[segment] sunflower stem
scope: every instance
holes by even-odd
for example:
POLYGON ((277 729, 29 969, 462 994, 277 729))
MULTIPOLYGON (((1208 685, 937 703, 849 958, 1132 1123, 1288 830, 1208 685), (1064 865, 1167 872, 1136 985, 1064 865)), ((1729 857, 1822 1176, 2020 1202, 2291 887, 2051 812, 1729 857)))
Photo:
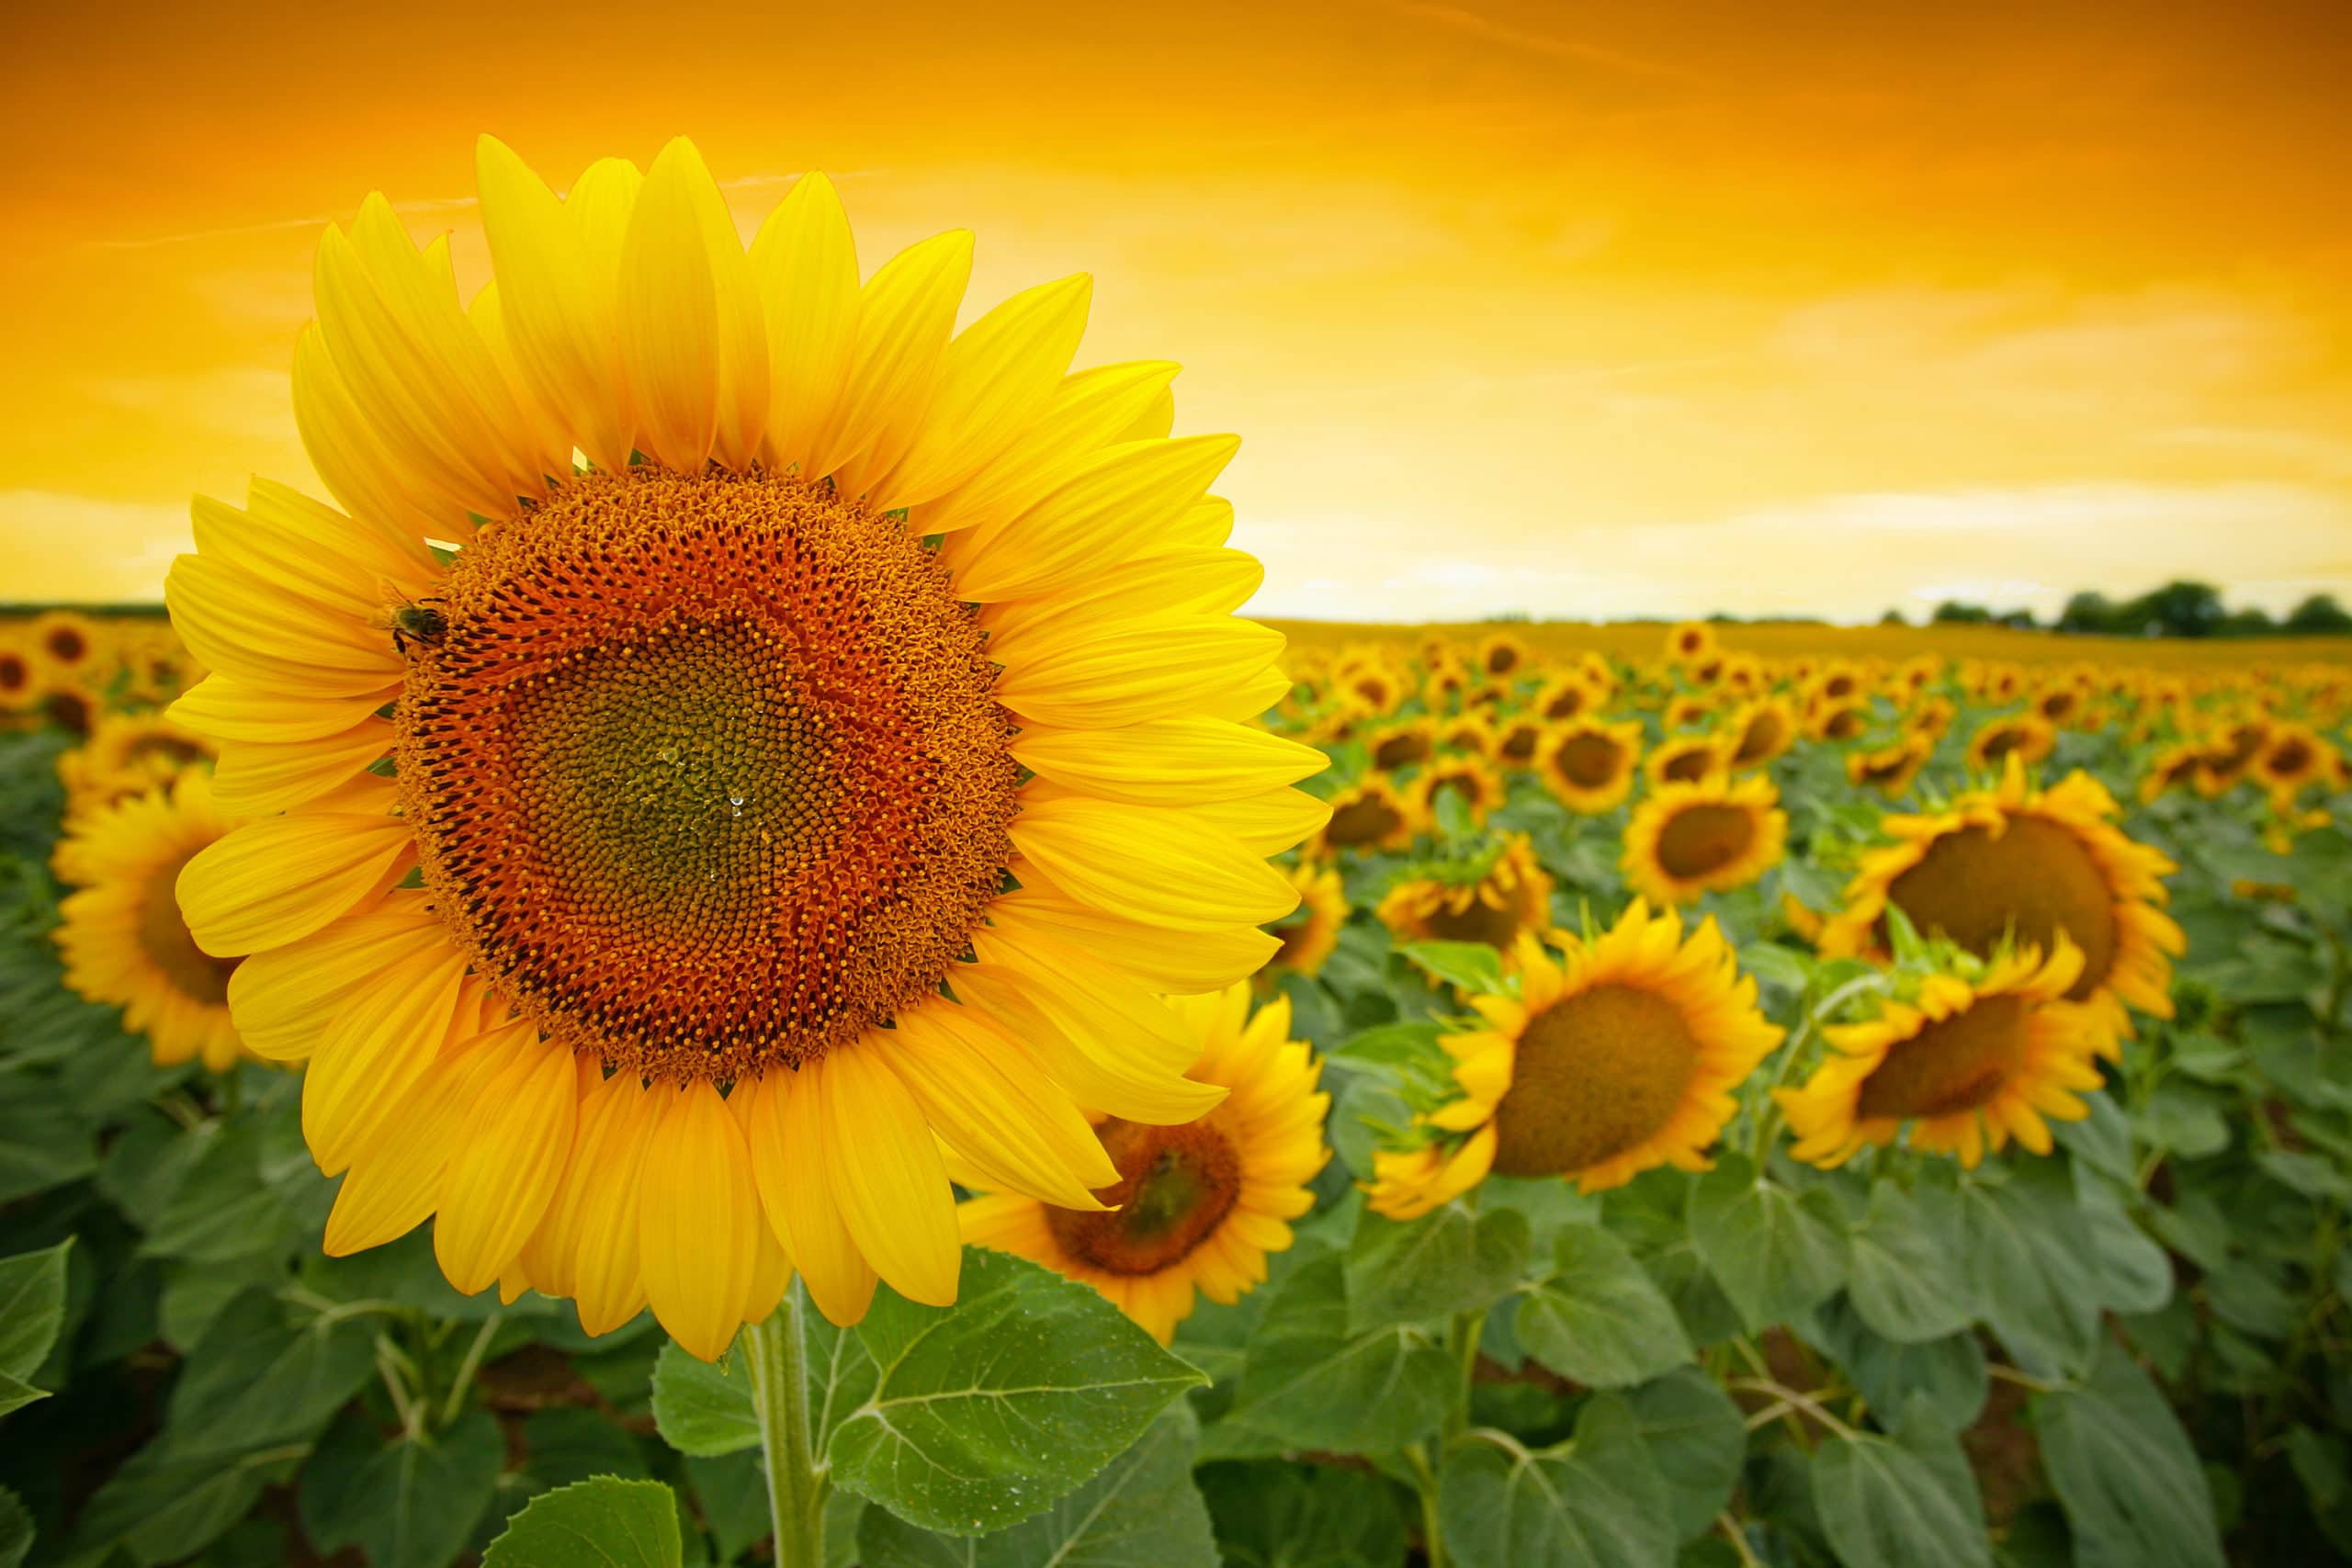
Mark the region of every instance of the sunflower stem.
POLYGON ((802 1319, 808 1305, 797 1277, 774 1314, 763 1323, 744 1328, 738 1341, 750 1371, 754 1406, 759 1421, 777 1568, 822 1568, 824 1560, 823 1518, 828 1481, 813 1450, 806 1378, 806 1342, 802 1319))

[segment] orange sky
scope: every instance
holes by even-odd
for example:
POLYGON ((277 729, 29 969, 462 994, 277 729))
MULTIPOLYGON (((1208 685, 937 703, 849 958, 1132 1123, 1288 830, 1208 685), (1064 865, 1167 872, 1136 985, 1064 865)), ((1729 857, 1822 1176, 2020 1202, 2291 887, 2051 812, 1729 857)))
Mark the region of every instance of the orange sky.
POLYGON ((1355 618, 1816 612, 1853 619, 1953 594, 2052 608, 2076 585, 2128 592, 2186 572, 2276 609, 2318 589, 2352 593, 2352 50, 2326 7, 1955 6, 1682 6, 1263 0, 1206 6, 502 6, 435 1, 366 18, 328 6, 64 6, 15 19, 1 72, 1 413, 18 434, 0 493, 1 599, 154 597, 195 490, 237 497, 254 470, 313 483, 288 412, 288 368, 319 228, 382 187, 423 236, 454 230, 462 283, 487 276, 470 187, 475 132, 497 132, 560 185, 597 154, 649 159, 671 133, 695 135, 749 228, 804 167, 840 180, 868 268, 923 232, 967 225, 980 235, 970 312, 1026 284, 1082 267, 1099 278, 1084 359, 1178 358, 1181 429, 1239 431, 1246 445, 1224 485, 1269 573, 1263 613, 1355 618))

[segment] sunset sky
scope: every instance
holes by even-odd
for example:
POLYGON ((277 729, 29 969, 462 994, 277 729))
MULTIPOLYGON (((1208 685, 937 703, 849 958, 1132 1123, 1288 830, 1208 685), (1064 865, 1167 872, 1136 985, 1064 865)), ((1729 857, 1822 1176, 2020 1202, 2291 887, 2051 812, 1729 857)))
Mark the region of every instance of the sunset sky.
POLYGON ((380 187, 423 239, 450 230, 464 288, 488 276, 471 187, 475 134, 496 132, 560 186, 599 154, 649 161, 671 134, 695 136, 749 231, 800 170, 822 166, 842 185, 866 269, 931 231, 972 227, 979 250, 966 319, 1019 287, 1083 268, 1098 277, 1083 363, 1144 356, 1181 360, 1179 430, 1240 432, 1246 445, 1222 487, 1269 571, 1261 613, 1353 619, 1811 613, 1858 620, 1952 595, 2052 610, 2076 586, 2126 593, 2188 574, 2277 610, 2319 589, 2352 597, 2352 37, 2324 6, 1682 6, 1272 0, 1212 5, 495 6, 426 0, 370 19, 345 7, 53 6, 14 18, 1 73, 1 413, 18 433, 0 492, 0 600, 155 598, 193 491, 240 499, 250 472, 316 484, 292 429, 288 371, 319 231, 380 187))

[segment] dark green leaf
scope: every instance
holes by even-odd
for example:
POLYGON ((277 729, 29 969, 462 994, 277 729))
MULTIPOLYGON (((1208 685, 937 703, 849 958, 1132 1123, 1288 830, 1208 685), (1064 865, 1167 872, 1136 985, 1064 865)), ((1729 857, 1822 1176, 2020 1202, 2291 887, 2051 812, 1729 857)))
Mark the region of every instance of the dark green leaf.
POLYGON ((29 1552, 34 1540, 34 1523, 31 1516, 16 1494, 5 1487, 0 1487, 0 1568, 20 1568, 29 1552))
POLYGON ((1728 1503, 1738 1481, 1747 1438, 1742 1414, 1721 1385, 1694 1367, 1682 1367, 1660 1379, 1614 1395, 1626 1405, 1663 1478, 1680 1538, 1687 1540, 1706 1533, 1728 1503))
POLYGON ((1848 1254, 1843 1218, 1831 1193, 1816 1187, 1801 1195, 1759 1174, 1746 1156, 1729 1153, 1690 1187, 1688 1213, 1690 1235, 1698 1252, 1752 1331, 1787 1322, 1837 1290, 1846 1276, 1848 1254))
POLYGON ((652 1405, 659 1433, 671 1447, 688 1454, 712 1458, 758 1445, 761 1434, 748 1370, 741 1365, 741 1357, 730 1352, 715 1364, 702 1361, 671 1341, 662 1343, 652 1378, 652 1405))
POLYGON ((495 1420, 479 1410, 464 1416, 443 1433, 379 1440, 366 1422, 339 1424, 305 1465, 300 1492, 301 1517, 306 1533, 323 1551, 359 1547, 371 1568, 445 1568, 462 1550, 492 1495, 503 1460, 503 1444, 495 1420))
POLYGON ((483 1556, 483 1568, 682 1568, 683 1542, 674 1493, 661 1482, 600 1478, 560 1488, 536 1498, 516 1516, 483 1556))
POLYGON ((1479 995, 1500 989, 1502 954, 1494 947, 1479 942, 1424 942, 1403 945, 1397 951, 1412 963, 1464 995, 1479 995))
POLYGON ((1420 1322, 1483 1309, 1505 1295, 1519 1281, 1526 1268, 1529 1225, 1525 1215, 1512 1209, 1498 1209, 1480 1215, 1456 1201, 1410 1222, 1393 1221, 1366 1210, 1359 1216, 1345 1268, 1349 1325, 1358 1333, 1400 1322, 1420 1322))
POLYGON ((2103 1341, 2086 1383, 2041 1395, 2033 1408, 2044 1463, 2074 1529, 2079 1568, 2219 1568, 2223 1560, 2210 1493, 2188 1438, 2162 1394, 2118 1345, 2103 1341))
POLYGON ((1846 1568, 1990 1568, 1992 1559, 1975 1483, 1956 1438, 1948 1432, 1907 1425, 1890 1437, 1869 1433, 1830 1438, 1816 1451, 1812 1470, 1818 1516, 1829 1541, 1846 1568))
POLYGON ((1988 1282, 1983 1315, 2017 1362, 2035 1376, 2056 1377, 2086 1368, 2097 1343, 2101 1292, 2098 1256, 2069 1177, 2060 1160, 2027 1158, 1998 1168, 1980 1169, 1960 1190, 1969 1267, 1975 1278, 1988 1282))
POLYGON ((1936 1340, 1907 1344, 1887 1339, 1867 1325, 1842 1294, 1814 1310, 1809 1336, 1844 1370, 1873 1410, 1898 1411, 1915 1398, 1922 1401, 1946 1428, 1956 1431, 1973 1424, 1985 1404, 1990 1381, 1984 1349, 1974 1331, 1964 1331, 1936 1340))
POLYGON ((64 1320, 69 1239, 47 1248, 0 1259, 0 1416, 46 1395, 31 1381, 49 1357, 64 1320))
POLYGON ((96 1149, 90 1124, 48 1078, 28 1071, 0 1073, 0 1202, 60 1186, 91 1173, 97 1166, 96 1149))
POLYGON ((269 1292, 254 1288, 232 1300, 197 1347, 171 1396, 167 1422, 181 1457, 237 1450, 291 1441, 307 1443, 374 1371, 372 1324, 326 1314, 305 1317, 280 1303, 269 1292))
POLYGON ((1675 1560, 1676 1533, 1666 1485, 1624 1407, 1613 1401, 1595 1400, 1587 1406, 1571 1442, 1538 1452, 1474 1439, 1453 1450, 1442 1472, 1441 1525, 1450 1559, 1464 1568, 1668 1568, 1675 1560))
POLYGON ((1403 1568, 1408 1550, 1407 1529, 1396 1489, 1380 1476, 1363 1471, 1275 1462, 1210 1464, 1198 1471, 1197 1479, 1214 1519, 1216 1540, 1230 1568, 1403 1568))
POLYGON ((179 1561, 202 1549, 246 1514, 267 1485, 288 1481, 309 1446, 304 1442, 190 1456, 176 1452, 168 1439, 140 1450, 91 1497, 78 1519, 72 1543, 75 1553, 100 1553, 118 1547, 141 1566, 179 1561))
POLYGON ((688 1457, 684 1462, 704 1520, 713 1539, 718 1562, 731 1562, 753 1543, 767 1539, 772 1534, 772 1518, 763 1461, 759 1453, 745 1451, 717 1458, 688 1457))
POLYGON ((1554 1371, 1575 1382, 1600 1388, 1617 1388, 1645 1382, 1690 1359, 1694 1352, 1671 1305, 1621 1240, 1595 1225, 1564 1227, 1556 1235, 1554 1271, 1546 1280, 1527 1286, 1513 1321, 1513 1336, 1520 1347, 1554 1371))
POLYGON ((1453 1359, 1419 1327, 1398 1324, 1361 1335, 1350 1334, 1341 1258, 1328 1254, 1297 1269, 1277 1292, 1248 1349, 1236 1404, 1225 1419, 1267 1438, 1263 1453, 1318 1448, 1345 1452, 1381 1452, 1400 1447, 1433 1430, 1442 1418, 1457 1376, 1453 1359))
POLYGON ((1849 1273, 1846 1289, 1857 1312, 1880 1336, 1904 1343, 1944 1338, 1967 1327, 1975 1316, 1976 1288, 1965 1267, 1957 1195, 1947 1188, 1924 1185, 1912 1193, 1883 1179, 1872 1184, 1864 1218, 1850 1233, 1849 1273))

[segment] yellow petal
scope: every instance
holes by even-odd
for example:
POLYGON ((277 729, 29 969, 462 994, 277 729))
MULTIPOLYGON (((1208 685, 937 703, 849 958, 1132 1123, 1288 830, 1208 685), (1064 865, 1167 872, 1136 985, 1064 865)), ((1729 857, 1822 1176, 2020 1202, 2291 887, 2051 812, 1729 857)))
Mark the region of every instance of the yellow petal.
POLYGON ((769 456, 775 471, 821 472, 809 468, 815 446, 846 389, 857 341, 859 286, 854 241, 832 183, 821 172, 804 175, 763 223, 750 251, 750 265, 761 299, 767 334, 772 382, 767 434, 769 456))
POLYGON ((369 714, 346 731, 316 739, 279 742, 239 741, 224 746, 214 774, 215 798, 223 809, 240 815, 259 815, 278 811, 330 792, 390 752, 396 733, 390 724, 369 714))
POLYGON ((871 465, 876 475, 887 469, 911 439, 932 396, 939 367, 970 271, 973 236, 967 231, 952 231, 910 246, 880 268, 860 291, 854 350, 846 387, 812 446, 812 457, 803 471, 811 477, 832 472, 856 458, 871 465))
POLYGON ((292 1062, 309 1058, 325 1024, 350 995, 386 970, 409 960, 435 954, 449 946, 446 931, 431 911, 422 892, 401 891, 302 940, 248 956, 232 974, 228 987, 229 1009, 247 1048, 268 1060, 292 1062))
POLYGON ((605 1081, 603 1115, 583 1103, 582 1120, 594 1118, 600 1141, 578 1148, 571 1167, 584 1177, 584 1190, 578 1192, 571 1217, 576 1227, 573 1292, 583 1329, 592 1336, 610 1331, 633 1318, 648 1303, 640 1261, 640 1190, 642 1167, 659 1120, 654 1092, 647 1090, 634 1075, 623 1074, 605 1081))
POLYGON ((924 535, 956 532, 980 524, 1007 521, 1040 501, 1072 472, 1085 465, 1100 448, 1116 442, 1125 429, 1164 391, 1180 367, 1165 361, 1138 361, 1095 367, 1064 378, 1037 422, 970 479, 941 499, 914 507, 910 519, 914 531, 924 535))
POLYGON ((1187 811, 1068 796, 1025 807, 1011 829, 1015 847, 1062 891, 1085 904, 1153 923, 1182 929, 1261 924, 1283 918, 1297 907, 1298 889, 1255 854, 1187 811))
POLYGON ((441 1054, 430 1066, 401 1108, 396 1135, 374 1138, 345 1173, 324 1231, 323 1251, 338 1258, 396 1239, 421 1224, 438 1205, 444 1172, 458 1145, 458 1134, 479 1071, 490 1057, 489 1042, 477 1040, 441 1054))
POLYGON ((1069 1097, 1045 1081, 1041 1065, 1023 1047, 971 1010, 942 1001, 901 1014, 894 1030, 876 1032, 871 1046, 904 1084, 942 1141, 993 1188, 1023 1193, 1069 1208, 1100 1210, 1091 1190, 1116 1182, 1117 1173, 1083 1113, 1069 1097))
POLYGON ((198 734, 220 740, 248 740, 278 743, 318 739, 345 733, 400 694, 397 682, 348 698, 299 698, 215 672, 179 696, 165 711, 166 717, 198 734))
POLYGON ((1012 744, 1015 759, 1040 776, 1091 794, 1140 805, 1183 805, 1250 796, 1315 775, 1328 764, 1317 748, 1227 720, 1182 715, 1112 729, 1057 729, 1045 725, 1025 727, 1012 744))
POLYGON ((301 1111, 304 1137, 322 1175, 339 1175, 400 1107, 450 1038, 467 955, 450 946, 440 953, 411 958, 353 993, 325 1027, 304 1077, 301 1111))
POLYGON ((1098 728, 1143 723, 1189 711, 1213 712, 1279 657, 1285 643, 1281 633, 1229 615, 1173 614, 1131 623, 1091 626, 1033 643, 1000 676, 996 695, 1012 712, 1035 723, 1071 728, 1098 728))
POLYGON ((177 887, 183 914, 198 946, 216 956, 240 956, 283 945, 310 935, 390 885, 414 860, 414 841, 404 821, 391 816, 319 812, 264 819, 235 829, 195 855, 179 874, 177 887))
POLYGON ((952 1191, 924 1114, 896 1075, 860 1043, 829 1054, 826 1066, 827 1130, 832 1145, 856 1154, 832 1166, 833 1187, 844 1222, 855 1244, 882 1279, 908 1299, 941 1307, 954 1303, 961 1261, 952 1191))
POLYGON ((176 558, 165 580, 165 598, 179 637, 204 664, 247 683, 286 692, 299 698, 339 698, 379 692, 401 680, 405 671, 388 633, 377 639, 362 620, 339 618, 334 612, 280 592, 252 574, 218 558, 184 555, 176 558))
POLYGON ((1119 964, 1151 990, 1189 995, 1218 989, 1258 971, 1280 947, 1279 939, 1253 927, 1237 926, 1208 931, 1172 931, 1091 908, 1067 897, 1040 880, 1023 877, 1020 863, 1011 869, 1023 885, 990 903, 989 917, 1000 927, 1033 921, 1071 943, 1093 952, 1116 953, 1119 964))
POLYGON ((647 1297, 659 1322, 682 1347, 706 1361, 717 1360, 739 1329, 759 1261, 760 1208, 742 1133, 714 1087, 698 1081, 681 1090, 660 1086, 650 1091, 662 1103, 657 1126, 649 1137, 639 1179, 640 1262, 647 1297))
MULTIPOLYGON (((1141 1004, 1122 1009, 1105 999, 1106 973, 1098 966, 1078 976, 1087 983, 1083 992, 1025 968, 983 963, 964 965, 955 976, 958 993, 1035 1055, 1055 1086, 1083 1105, 1133 1122, 1170 1126, 1195 1121, 1225 1098, 1223 1088, 1195 1082, 1144 1056, 1130 1043, 1153 1021, 1141 1004)), ((1133 990, 1162 1014, 1155 998, 1133 990)))
POLYGON ((1227 801, 1204 801, 1189 808, 1193 818, 1231 836, 1255 855, 1272 855, 1290 849, 1320 830, 1332 816, 1329 805, 1295 788, 1282 787, 1227 801))
POLYGON ((1054 593, 984 606, 978 618, 989 636, 989 655, 1001 664, 1020 663, 1026 649, 1156 615, 1176 612, 1228 615, 1250 600, 1263 581, 1263 567, 1255 558, 1233 549, 1185 549, 1165 551, 1119 565, 1054 593))
POLYGON ((472 1294, 497 1280, 516 1257, 543 1217, 571 1153, 576 1125, 577 1075, 571 1051, 539 1039, 537 1026, 526 1021, 504 1025, 488 1036, 496 1059, 473 1096, 443 1180, 434 1239, 435 1254, 450 1284, 462 1294, 472 1294))
POLYGON ((402 462, 361 411, 315 321, 305 325, 297 336, 292 372, 292 398, 295 423, 305 450, 329 492, 351 513, 407 539, 461 538, 471 530, 467 502, 457 486, 435 467, 402 462))
POLYGON ((960 595, 978 602, 1024 597, 1076 582, 1098 570, 1163 546, 1162 533, 1201 498, 1239 448, 1238 436, 1204 435, 1170 440, 1127 443, 1104 449, 1019 515, 956 538, 952 558, 960 595))
POLYGON ((754 1095, 744 1122, 751 1140, 753 1172, 764 1211, 782 1234, 786 1248, 818 1307, 834 1323, 846 1325, 863 1320, 878 1277, 854 1242, 835 1200, 828 1168, 829 1126, 823 1098, 827 1064, 820 1060, 805 1064, 796 1072, 771 1074, 750 1089, 754 1095))

